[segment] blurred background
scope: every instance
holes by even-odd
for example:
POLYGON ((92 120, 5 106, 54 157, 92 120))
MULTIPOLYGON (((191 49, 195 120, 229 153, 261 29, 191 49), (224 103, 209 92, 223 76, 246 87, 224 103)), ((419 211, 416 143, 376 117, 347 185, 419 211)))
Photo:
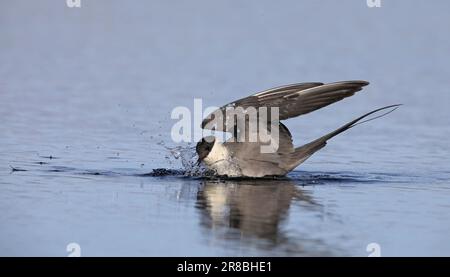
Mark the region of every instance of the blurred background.
POLYGON ((66 243, 79 242, 85 255, 367 255, 365 245, 374 241, 381 244, 383 255, 449 255, 450 207, 449 125, 450 119, 449 103, 450 3, 444 0, 427 1, 411 0, 381 1, 381 8, 369 8, 365 0, 239 1, 153 1, 81 0, 81 8, 68 8, 65 0, 0 0, 0 255, 66 255, 66 243), (372 84, 355 96, 311 114, 287 122, 297 145, 318 137, 364 113, 381 106, 400 103, 405 105, 388 117, 360 126, 334 139, 323 149, 291 175, 293 184, 268 183, 260 189, 254 184, 206 184, 202 181, 176 177, 158 178, 134 176, 157 168, 180 169, 182 163, 172 158, 166 147, 175 147, 169 136, 174 121, 169 118, 175 106, 193 107, 193 98, 202 98, 205 105, 221 105, 259 91, 290 83, 315 81, 328 82, 354 79, 368 80, 372 84), (268 221, 251 206, 262 199, 276 199, 265 211, 275 216, 268 221), (12 171, 11 167, 27 171, 12 171))

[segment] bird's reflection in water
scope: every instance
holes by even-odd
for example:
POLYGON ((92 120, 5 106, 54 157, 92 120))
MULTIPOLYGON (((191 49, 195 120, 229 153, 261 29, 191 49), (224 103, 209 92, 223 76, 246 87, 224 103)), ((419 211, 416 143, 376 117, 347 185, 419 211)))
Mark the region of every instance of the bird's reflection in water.
POLYGON ((220 181, 204 181, 198 192, 197 205, 201 212, 201 225, 212 234, 212 239, 224 241, 251 242, 263 243, 264 247, 275 247, 281 244, 289 244, 289 237, 283 227, 283 223, 293 202, 301 202, 304 206, 313 208, 318 206, 307 193, 301 190, 294 182, 287 180, 222 180, 220 181))

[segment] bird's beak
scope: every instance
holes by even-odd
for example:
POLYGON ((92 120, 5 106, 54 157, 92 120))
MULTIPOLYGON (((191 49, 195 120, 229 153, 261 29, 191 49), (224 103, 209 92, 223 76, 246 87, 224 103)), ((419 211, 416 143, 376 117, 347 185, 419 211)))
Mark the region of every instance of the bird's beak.
POLYGON ((206 157, 206 155, 199 155, 198 159, 196 164, 198 165, 196 166, 200 166, 200 165, 206 157))
POLYGON ((201 166, 200 165, 202 161, 202 158, 199 157, 196 164, 197 166, 201 166))

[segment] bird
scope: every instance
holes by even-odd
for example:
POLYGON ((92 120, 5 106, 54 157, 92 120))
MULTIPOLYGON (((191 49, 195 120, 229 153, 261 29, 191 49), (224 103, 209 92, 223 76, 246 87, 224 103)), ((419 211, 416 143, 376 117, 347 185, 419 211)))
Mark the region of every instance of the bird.
POLYGON ((234 177, 245 177, 254 178, 284 176, 301 164, 326 145, 328 140, 345 131, 357 125, 383 116, 397 109, 401 104, 386 106, 369 112, 347 123, 335 130, 299 147, 294 147, 291 133, 287 127, 280 121, 306 114, 312 112, 348 97, 352 96, 370 83, 370 82, 359 80, 328 83, 314 82, 291 84, 266 90, 232 102, 223 106, 205 117, 201 124, 202 129, 206 129, 231 133, 231 138, 221 143, 215 136, 205 136, 196 144, 196 151, 198 156, 197 165, 202 164, 208 169, 213 171, 217 176, 234 177), (224 112, 228 109, 240 107, 239 111, 245 115, 250 108, 277 108, 279 122, 268 124, 265 130, 259 128, 255 131, 249 131, 248 124, 249 119, 245 116, 245 128, 234 120, 221 119, 220 124, 212 124, 217 112, 224 112), (278 147, 273 151, 268 153, 261 151, 261 147, 267 144, 267 140, 248 141, 249 133, 254 132, 258 135, 264 131, 272 138, 270 130, 275 126, 270 124, 278 124, 278 147), (367 117, 384 110, 384 114, 367 119, 367 117), (241 134, 247 136, 243 140, 241 134))

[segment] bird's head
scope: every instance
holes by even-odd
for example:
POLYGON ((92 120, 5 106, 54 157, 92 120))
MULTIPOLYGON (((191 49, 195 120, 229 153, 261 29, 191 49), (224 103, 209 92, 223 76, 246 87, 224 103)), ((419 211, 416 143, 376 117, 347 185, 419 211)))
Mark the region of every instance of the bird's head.
POLYGON ((200 164, 203 160, 209 154, 213 147, 215 142, 215 137, 213 136, 208 136, 203 138, 197 143, 196 147, 196 151, 198 155, 198 160, 197 164, 200 164))

